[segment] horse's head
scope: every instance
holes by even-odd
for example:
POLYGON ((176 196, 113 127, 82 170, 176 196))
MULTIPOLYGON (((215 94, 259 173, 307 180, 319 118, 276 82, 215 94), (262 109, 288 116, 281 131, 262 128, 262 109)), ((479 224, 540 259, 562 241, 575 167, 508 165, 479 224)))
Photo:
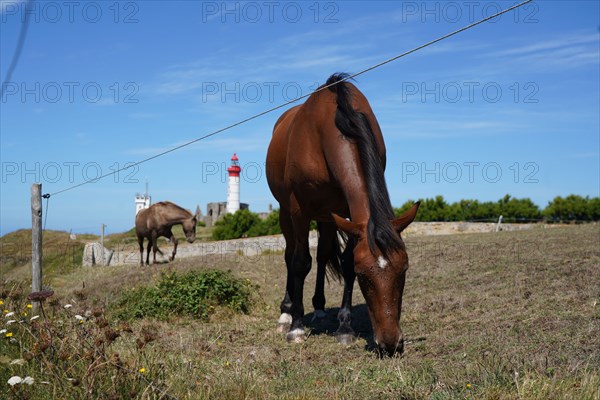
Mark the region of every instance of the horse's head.
POLYGON ((186 239, 189 243, 193 243, 195 241, 196 235, 196 230, 197 220, 196 216, 191 217, 191 218, 183 220, 182 225, 182 227, 186 237, 186 239))
MULTIPOLYGON (((408 268, 408 258, 404 244, 397 250, 388 251, 387 258, 378 249, 373 253, 368 245, 366 225, 352 222, 333 214, 333 216, 339 229, 355 239, 354 258, 354 269, 362 292, 367 304, 374 333, 374 339, 381 355, 391 355, 402 352, 404 343, 400 322, 402 297, 405 281, 405 273, 408 268)), ((408 226, 415 218, 420 203, 415 203, 412 208, 399 217, 390 222, 398 234, 408 226)))

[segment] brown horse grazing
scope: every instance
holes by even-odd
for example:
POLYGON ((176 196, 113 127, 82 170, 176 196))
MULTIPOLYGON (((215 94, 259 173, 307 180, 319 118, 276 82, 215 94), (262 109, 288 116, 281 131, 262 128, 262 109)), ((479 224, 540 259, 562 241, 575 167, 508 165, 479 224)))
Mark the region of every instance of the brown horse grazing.
POLYGON ((156 264, 156 254, 159 250, 157 244, 157 239, 162 236, 167 238, 174 243, 173 251, 170 260, 174 260, 176 253, 178 242, 171 230, 173 225, 181 224, 187 240, 190 243, 194 242, 196 234, 196 216, 183 208, 169 201, 163 201, 155 204, 146 209, 140 211, 137 215, 135 221, 136 233, 140 250, 140 265, 144 266, 143 259, 143 246, 144 238, 148 238, 146 265, 149 265, 149 258, 151 246, 153 250, 153 263, 156 264))
MULTIPOLYGON (((400 234, 415 218, 419 206, 417 202, 409 211, 395 220, 384 176, 386 151, 379 125, 366 98, 353 84, 342 82, 312 94, 305 103, 287 110, 276 123, 267 155, 267 178, 271 191, 280 204, 280 225, 286 241, 285 260, 287 268, 286 292, 281 307, 280 328, 286 326, 288 342, 301 342, 306 338, 302 318, 304 313, 303 296, 304 280, 311 268, 308 240, 310 220, 318 220, 319 236, 317 255, 317 293, 313 300, 316 309, 325 305, 322 290, 326 262, 343 276, 344 288, 342 304, 338 314, 339 326, 336 335, 338 342, 346 344, 356 340, 351 325, 351 309, 353 285, 356 276, 367 304, 374 333, 374 339, 380 354, 392 355, 403 350, 403 337, 399 322, 408 256, 400 234), (349 237, 343 254, 339 254, 338 229, 349 237)), ((326 86, 346 78, 346 74, 335 74, 328 79, 326 86)))

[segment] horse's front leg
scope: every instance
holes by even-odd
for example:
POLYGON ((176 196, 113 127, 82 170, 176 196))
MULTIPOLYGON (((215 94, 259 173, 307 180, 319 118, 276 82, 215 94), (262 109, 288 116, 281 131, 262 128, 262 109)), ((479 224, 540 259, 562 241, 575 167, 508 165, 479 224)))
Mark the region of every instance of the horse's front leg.
POLYGON ((172 253, 172 255, 169 260, 172 261, 175 259, 176 251, 177 251, 178 241, 176 237, 171 233, 170 234, 169 240, 173 242, 174 247, 172 253))
POLYGON ((342 304, 338 314, 339 325, 338 329, 334 334, 338 342, 342 344, 351 344, 356 340, 354 331, 351 326, 352 317, 351 319, 352 296, 353 288, 356 275, 354 269, 354 239, 350 237, 342 256, 342 266, 344 281, 344 288, 342 304))

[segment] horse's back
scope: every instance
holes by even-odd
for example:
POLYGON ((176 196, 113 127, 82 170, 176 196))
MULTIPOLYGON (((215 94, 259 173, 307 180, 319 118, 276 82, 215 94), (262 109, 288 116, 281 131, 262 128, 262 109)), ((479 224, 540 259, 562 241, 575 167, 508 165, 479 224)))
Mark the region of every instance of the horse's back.
MULTIPOLYGON (((358 150, 353 140, 348 140, 336 126, 336 115, 338 111, 338 87, 334 90, 326 89, 312 94, 305 103, 286 111, 275 124, 273 135, 267 156, 267 179, 272 192, 282 208, 292 209, 295 202, 300 208, 311 209, 311 217, 316 218, 327 217, 331 211, 341 214, 346 214, 347 206, 347 192, 350 186, 364 186, 364 182, 357 182, 355 178, 362 175, 358 150)), ((344 87, 348 94, 347 98, 352 109, 365 115, 372 128, 381 161, 385 164, 385 148, 379 126, 367 99, 353 84, 345 82, 344 87)))

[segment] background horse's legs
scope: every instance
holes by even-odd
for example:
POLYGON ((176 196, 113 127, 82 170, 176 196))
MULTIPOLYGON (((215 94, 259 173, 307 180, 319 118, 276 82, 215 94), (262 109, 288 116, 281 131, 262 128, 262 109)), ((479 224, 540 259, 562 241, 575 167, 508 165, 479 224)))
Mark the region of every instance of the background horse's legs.
POLYGON ((288 211, 281 209, 279 214, 280 226, 286 242, 285 255, 285 260, 287 273, 285 294, 280 306, 281 312, 277 325, 277 332, 287 332, 291 325, 292 320, 291 311, 292 302, 290 297, 293 292, 293 281, 292 262, 295 245, 295 242, 291 217, 288 211))
POLYGON ((335 334, 337 341, 342 344, 352 344, 355 340, 355 333, 351 326, 351 318, 352 296, 353 288, 356 275, 354 271, 354 249, 355 243, 353 238, 349 238, 345 249, 342 256, 342 266, 344 281, 344 288, 342 304, 338 314, 339 326, 335 334))
POLYGON ((167 236, 169 240, 173 243, 174 247, 173 250, 172 255, 169 260, 172 261, 175 259, 176 251, 177 251, 178 241, 177 239, 171 231, 169 231, 167 236))
POLYGON ((137 237, 140 251, 140 265, 142 266, 144 265, 143 248, 143 244, 144 238, 139 236, 137 237))
POLYGON ((150 253, 152 248, 152 241, 151 237, 148 237, 147 251, 146 264, 146 265, 150 265, 149 260, 150 253))
POLYGON ((294 215, 293 220, 293 224, 295 240, 295 245, 292 262, 293 284, 293 292, 291 293, 292 305, 291 309, 292 321, 287 337, 287 342, 303 342, 305 338, 304 326, 302 320, 304 314, 303 297, 304 281, 311 268, 312 258, 310 255, 308 239, 309 233, 310 219, 300 215, 294 215))
POLYGON ((158 236, 159 235, 155 232, 153 232, 152 235, 152 240, 153 260, 153 264, 156 264, 156 254, 158 250, 157 242, 158 236))

